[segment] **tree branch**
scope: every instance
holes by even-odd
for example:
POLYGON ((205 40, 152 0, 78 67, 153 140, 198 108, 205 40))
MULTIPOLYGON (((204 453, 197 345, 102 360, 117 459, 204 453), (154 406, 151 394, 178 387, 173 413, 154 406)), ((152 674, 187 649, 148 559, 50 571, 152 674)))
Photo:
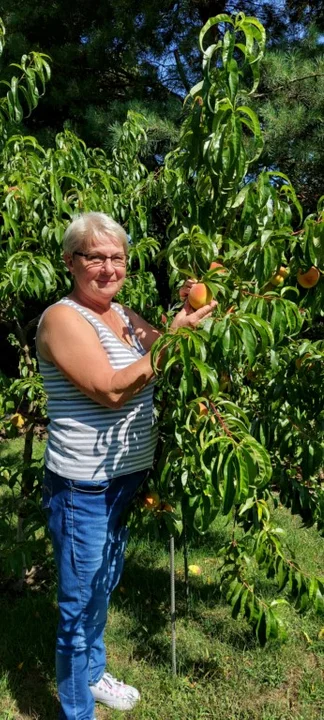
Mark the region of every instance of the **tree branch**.
POLYGON ((175 59, 178 72, 180 78, 187 93, 191 92, 190 91, 190 84, 187 79, 183 66, 181 62, 179 50, 175 49, 173 54, 174 54, 175 59))
POLYGON ((287 85, 290 85, 297 82, 301 82, 304 80, 314 77, 324 77, 324 73, 316 72, 315 72, 304 76, 292 79, 292 80, 287 81, 287 83, 283 85, 277 86, 271 89, 264 93, 258 93, 253 96, 253 97, 257 98, 266 96, 287 88, 287 85))

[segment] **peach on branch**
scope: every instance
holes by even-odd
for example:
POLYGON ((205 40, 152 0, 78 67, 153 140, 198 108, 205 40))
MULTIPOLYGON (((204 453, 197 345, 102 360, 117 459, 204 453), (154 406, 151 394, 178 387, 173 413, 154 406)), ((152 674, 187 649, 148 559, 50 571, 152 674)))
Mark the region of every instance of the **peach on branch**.
POLYGON ((276 286, 282 285, 283 284, 285 279, 288 275, 289 271, 285 266, 281 266, 277 272, 271 277, 270 281, 271 285, 276 286))
POLYGON ((224 264, 214 261, 210 264, 209 269, 210 270, 217 270, 218 273, 222 273, 226 272, 226 268, 222 265, 224 264))
POLYGON ((197 406, 197 413, 199 417, 198 419, 205 417, 209 415, 210 420, 214 425, 216 421, 216 420, 213 414, 211 414, 210 410, 203 402, 199 402, 197 406))
POLYGON ((297 276, 297 280, 300 286, 307 289, 314 287, 318 283, 320 276, 320 272, 315 266, 311 266, 306 272, 303 272, 301 268, 298 271, 297 276))
POLYGON ((143 507, 146 509, 151 511, 156 510, 160 507, 161 502, 159 494, 156 492, 150 492, 144 497, 143 502, 143 507))
POLYGON ((195 283, 191 288, 189 292, 188 298, 190 304, 193 309, 197 310, 203 307, 211 302, 212 298, 212 294, 208 287, 203 283, 195 283))

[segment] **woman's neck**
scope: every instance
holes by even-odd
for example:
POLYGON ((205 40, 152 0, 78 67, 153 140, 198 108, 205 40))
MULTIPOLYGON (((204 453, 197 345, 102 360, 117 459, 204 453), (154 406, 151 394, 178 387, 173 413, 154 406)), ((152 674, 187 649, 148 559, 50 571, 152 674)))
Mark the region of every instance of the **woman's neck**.
POLYGON ((100 299, 100 301, 88 296, 84 293, 78 288, 74 288, 68 296, 68 298, 87 308, 100 315, 107 313, 110 309, 111 305, 111 300, 104 300, 100 299))

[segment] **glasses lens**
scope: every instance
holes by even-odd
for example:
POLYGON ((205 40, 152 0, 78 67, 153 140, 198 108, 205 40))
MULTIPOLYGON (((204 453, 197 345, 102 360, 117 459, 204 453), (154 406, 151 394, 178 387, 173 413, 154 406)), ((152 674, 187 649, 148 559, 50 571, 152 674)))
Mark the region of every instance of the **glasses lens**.
POLYGON ((113 266, 118 267, 125 266, 126 262, 126 257, 123 255, 110 256, 96 255, 88 254, 86 260, 88 265, 95 266, 102 266, 106 261, 106 260, 110 259, 113 266))

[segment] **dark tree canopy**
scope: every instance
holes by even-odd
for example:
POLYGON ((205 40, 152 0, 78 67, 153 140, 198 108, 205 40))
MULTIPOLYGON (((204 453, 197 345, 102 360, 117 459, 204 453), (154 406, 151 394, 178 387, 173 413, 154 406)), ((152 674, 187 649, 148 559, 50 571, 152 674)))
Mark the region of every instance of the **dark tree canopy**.
POLYGON ((266 146, 262 161, 267 167, 278 167, 289 174, 298 191, 306 197, 306 207, 311 208, 324 189, 322 146, 324 98, 321 34, 324 30, 324 1, 282 0, 276 3, 256 0, 160 0, 159 4, 144 0, 99 0, 95 3, 88 0, 75 0, 50 2, 27 0, 2 0, 2 14, 6 27, 7 37, 3 63, 19 62, 22 54, 32 49, 47 53, 52 59, 52 78, 45 95, 37 109, 25 123, 26 132, 36 134, 43 144, 52 144, 54 136, 65 124, 91 145, 99 145, 109 150, 112 134, 124 120, 130 107, 144 111, 152 120, 152 136, 155 158, 165 153, 176 140, 183 100, 189 89, 201 77, 201 60, 198 44, 199 30, 209 18, 223 12, 234 13, 241 11, 256 16, 265 25, 267 33, 267 52, 263 68, 263 80, 256 103, 265 128, 266 146))
POLYGON ((315 19, 321 27, 324 23, 323 3, 287 0, 283 12, 280 6, 269 2, 261 3, 255 0, 181 0, 177 2, 166 0, 155 3, 144 0, 99 0, 95 4, 89 0, 71 0, 67 3, 62 0, 51 3, 40 0, 36 3, 31 0, 2 0, 2 13, 7 29, 7 41, 4 62, 19 61, 22 54, 32 48, 49 54, 53 62, 53 77, 45 98, 29 123, 34 129, 51 128, 55 131, 60 130, 65 121, 69 121, 89 143, 103 142, 110 121, 123 119, 128 103, 138 101, 149 107, 151 103, 158 103, 161 117, 168 115, 173 118, 180 109, 183 96, 196 79, 200 64, 197 40, 200 28, 210 17, 222 12, 235 12, 242 10, 249 14, 257 15, 267 28, 269 46, 282 41, 283 37, 297 32, 296 27, 315 19))

